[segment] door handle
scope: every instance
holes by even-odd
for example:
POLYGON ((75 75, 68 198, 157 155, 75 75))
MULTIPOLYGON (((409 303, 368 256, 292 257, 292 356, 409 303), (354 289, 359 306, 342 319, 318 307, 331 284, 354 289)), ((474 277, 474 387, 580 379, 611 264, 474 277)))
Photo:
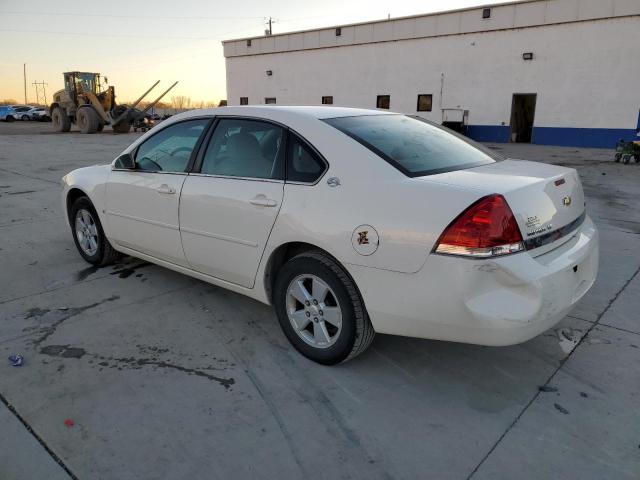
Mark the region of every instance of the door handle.
POLYGON ((278 202, 274 200, 267 198, 264 194, 260 194, 249 200, 249 204, 250 203, 257 206, 272 207, 273 207, 277 206, 278 202))
POLYGON ((175 192, 176 192, 174 188, 170 187, 166 184, 162 184, 161 186, 157 188, 157 192, 161 194, 175 194, 175 192))

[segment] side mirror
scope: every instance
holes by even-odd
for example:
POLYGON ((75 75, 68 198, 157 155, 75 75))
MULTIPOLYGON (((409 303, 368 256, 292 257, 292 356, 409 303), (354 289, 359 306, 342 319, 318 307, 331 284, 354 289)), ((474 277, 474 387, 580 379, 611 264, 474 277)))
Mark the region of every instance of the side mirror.
POLYGON ((114 168, 121 169, 126 169, 133 170, 137 167, 135 161, 131 155, 127 153, 120 155, 116 160, 114 164, 114 168))

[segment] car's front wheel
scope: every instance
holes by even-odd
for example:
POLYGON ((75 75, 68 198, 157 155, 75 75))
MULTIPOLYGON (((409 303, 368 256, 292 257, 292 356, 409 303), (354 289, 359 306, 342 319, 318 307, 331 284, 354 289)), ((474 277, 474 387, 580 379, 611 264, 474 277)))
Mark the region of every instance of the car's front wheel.
POLYGON ((122 255, 111 246, 105 235, 98 216, 91 202, 88 197, 80 197, 72 205, 69 212, 69 217, 74 240, 77 248, 81 256, 88 262, 94 265, 103 266, 112 263, 122 255))
POLYGON ((331 365, 353 358, 367 349, 373 339, 375 333, 367 314, 362 300, 353 281, 345 271, 333 258, 321 251, 317 250, 302 253, 292 258, 283 266, 278 274, 274 288, 274 303, 280 324, 286 336, 297 350, 310 359, 319 363, 331 365))

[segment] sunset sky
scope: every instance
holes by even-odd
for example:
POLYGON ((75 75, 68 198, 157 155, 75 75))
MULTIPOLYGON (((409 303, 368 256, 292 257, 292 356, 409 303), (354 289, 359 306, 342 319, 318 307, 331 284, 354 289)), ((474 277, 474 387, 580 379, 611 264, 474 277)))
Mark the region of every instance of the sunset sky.
POLYGON ((278 0, 239 0, 232 2, 193 0, 113 0, 106 2, 77 2, 65 0, 0 0, 0 99, 12 98, 24 102, 23 77, 23 63, 27 63, 27 95, 29 103, 36 101, 34 81, 46 81, 49 102, 52 93, 62 87, 62 72, 72 70, 95 71, 107 76, 110 84, 114 84, 120 103, 136 98, 158 79, 163 81, 155 90, 159 94, 163 85, 167 87, 177 79, 180 83, 169 95, 186 95, 194 101, 216 101, 226 97, 225 72, 221 40, 264 34, 266 17, 274 17, 273 32, 277 33, 386 18, 389 13, 394 17, 473 6, 489 3, 476 0, 400 0, 393 2, 374 0, 326 0, 313 2, 278 0))

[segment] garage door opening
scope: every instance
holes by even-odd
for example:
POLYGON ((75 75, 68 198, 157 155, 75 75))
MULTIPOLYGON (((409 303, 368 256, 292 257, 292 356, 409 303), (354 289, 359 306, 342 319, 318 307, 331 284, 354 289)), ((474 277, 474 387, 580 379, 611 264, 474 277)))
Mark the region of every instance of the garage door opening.
POLYGON ((510 125, 511 127, 511 142, 518 143, 530 143, 532 139, 532 131, 534 122, 536 101, 537 94, 514 94, 512 102, 511 119, 510 125))

